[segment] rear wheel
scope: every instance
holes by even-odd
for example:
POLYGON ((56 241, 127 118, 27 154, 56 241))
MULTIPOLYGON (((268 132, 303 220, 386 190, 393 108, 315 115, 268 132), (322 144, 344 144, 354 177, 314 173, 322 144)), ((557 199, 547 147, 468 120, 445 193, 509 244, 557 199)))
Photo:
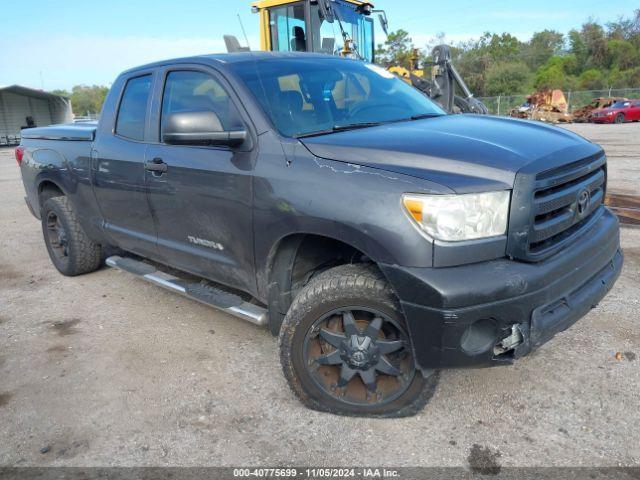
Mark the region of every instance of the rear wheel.
POLYGON ((399 306, 388 284, 375 269, 360 265, 345 265, 328 270, 311 281, 296 297, 283 323, 280 335, 280 354, 284 373, 292 389, 305 405, 313 409, 346 415, 382 417, 395 417, 412 415, 420 411, 432 396, 437 382, 437 372, 425 377, 415 366, 409 335, 399 306))
POLYGON ((616 124, 620 124, 625 122, 625 118, 624 114, 620 113, 615 117, 615 122, 616 124))
POLYGON ((41 219, 44 238, 49 255, 53 264, 64 276, 75 276, 97 270, 101 264, 101 247, 89 238, 78 221, 67 198, 63 196, 58 196, 46 200, 41 210, 41 219))

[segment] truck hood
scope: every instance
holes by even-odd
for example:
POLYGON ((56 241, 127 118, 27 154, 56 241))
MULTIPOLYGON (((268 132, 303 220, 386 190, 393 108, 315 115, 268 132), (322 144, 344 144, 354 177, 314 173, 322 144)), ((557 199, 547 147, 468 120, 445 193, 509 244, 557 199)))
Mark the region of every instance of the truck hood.
POLYGON ((561 156, 563 164, 597 153, 601 148, 566 130, 534 122, 488 116, 470 115, 448 115, 422 120, 396 123, 300 139, 309 151, 317 157, 371 167, 425 179, 448 187, 459 193, 488 190, 513 187, 516 173, 530 163, 547 157, 557 164, 561 156))

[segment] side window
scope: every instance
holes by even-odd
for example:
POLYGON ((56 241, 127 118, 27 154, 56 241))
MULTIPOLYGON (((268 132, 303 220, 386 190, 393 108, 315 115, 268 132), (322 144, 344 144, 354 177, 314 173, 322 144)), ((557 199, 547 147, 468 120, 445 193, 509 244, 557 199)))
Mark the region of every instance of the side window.
POLYGON ((201 111, 212 111, 217 114, 225 130, 237 130, 243 128, 243 123, 234 104, 227 93, 217 80, 210 75, 203 72, 193 71, 172 71, 167 75, 163 94, 161 120, 161 133, 163 130, 165 121, 168 115, 178 112, 201 111))
POLYGON ((306 31, 304 3, 302 2, 286 6, 273 8, 270 11, 270 25, 272 50, 277 51, 299 51, 303 52, 307 50, 307 38, 306 31))
POLYGON ((143 140, 145 127, 147 107, 151 84, 151 75, 146 75, 128 80, 119 107, 115 130, 117 135, 136 140, 143 140))

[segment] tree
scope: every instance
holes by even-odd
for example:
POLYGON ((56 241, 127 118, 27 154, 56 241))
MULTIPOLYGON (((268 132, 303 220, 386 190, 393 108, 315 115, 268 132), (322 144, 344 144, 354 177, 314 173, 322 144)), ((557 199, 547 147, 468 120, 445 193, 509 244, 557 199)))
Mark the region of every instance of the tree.
POLYGON ((542 65, 553 56, 561 54, 564 46, 564 35, 554 30, 546 30, 534 33, 530 41, 523 46, 522 57, 530 68, 536 69, 542 65))
POLYGON ((609 62, 609 67, 622 70, 632 68, 640 63, 639 57, 640 53, 630 41, 621 39, 612 39, 607 42, 607 55, 609 62))
POLYGON ((633 37, 635 28, 634 20, 630 18, 629 19, 622 17, 615 22, 611 22, 606 25, 607 29, 607 36, 609 39, 624 40, 628 40, 633 37))
POLYGON ((94 85, 93 86, 77 85, 73 87, 70 97, 73 110, 75 115, 83 116, 89 114, 98 114, 100 111, 109 89, 107 87, 94 85))
POLYGON ((58 89, 54 90, 53 89, 50 93, 61 96, 66 97, 70 97, 70 93, 66 90, 58 89))
POLYGON ((414 46, 408 32, 401 29, 394 32, 389 33, 384 44, 379 45, 376 51, 376 55, 379 63, 386 67, 397 66, 401 66, 407 68, 411 68, 411 57, 413 53, 414 46))
MULTIPOLYGON (((526 93, 532 89, 599 89, 611 86, 619 88, 640 87, 640 8, 630 16, 620 18, 604 26, 593 20, 588 20, 579 28, 571 30, 566 34, 549 29, 534 33, 529 41, 522 41, 509 33, 485 32, 480 38, 459 42, 451 47, 452 61, 472 92, 477 96, 507 95, 517 93, 526 93)), ((390 34, 388 40, 378 47, 377 53, 381 63, 386 67, 398 65, 410 68, 414 45, 407 31, 399 30, 390 34)), ((444 34, 438 34, 427 42, 419 57, 422 62, 429 62, 432 48, 437 45, 447 43, 444 34)))
POLYGON ((569 39, 570 48, 570 52, 576 59, 579 64, 584 65, 587 60, 589 55, 587 46, 585 43, 581 33, 576 29, 570 31, 568 35, 569 39))
POLYGON ((588 56, 586 64, 589 68, 595 67, 598 68, 606 67, 607 49, 604 29, 602 26, 594 22, 587 22, 582 27, 581 34, 588 56))
POLYGON ((490 66, 487 71, 486 76, 486 82, 485 95, 489 96, 493 96, 518 93, 526 93, 530 86, 532 74, 526 64, 522 63, 498 63, 490 66))
POLYGON ((630 86, 634 86, 640 85, 640 66, 630 69, 624 71, 614 70, 610 73, 609 80, 610 86, 617 88, 625 88, 630 86))
POLYGON ((487 32, 482 35, 473 48, 481 55, 486 55, 493 61, 497 62, 504 61, 512 61, 518 59, 519 54, 523 44, 514 36, 508 33, 503 33, 499 35, 487 32))
POLYGON ((590 69, 585 71, 580 75, 579 80, 579 88, 587 90, 595 90, 604 88, 606 85, 606 80, 603 72, 597 69, 590 69))
POLYGON ((571 89, 575 88, 575 78, 566 72, 567 63, 564 57, 559 56, 555 56, 551 58, 542 66, 536 72, 534 84, 535 88, 539 90, 554 89, 571 89))
POLYGON ((496 34, 487 32, 478 39, 458 44, 454 63, 469 87, 477 96, 487 95, 487 74, 492 65, 517 62, 522 44, 517 38, 508 33, 496 34))

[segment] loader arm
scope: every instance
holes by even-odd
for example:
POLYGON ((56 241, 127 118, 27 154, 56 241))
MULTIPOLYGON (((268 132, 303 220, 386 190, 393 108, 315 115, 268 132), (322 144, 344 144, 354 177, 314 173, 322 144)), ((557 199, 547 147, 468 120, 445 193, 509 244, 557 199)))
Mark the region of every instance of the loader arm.
POLYGON ((489 114, 488 110, 484 104, 475 98, 453 64, 451 58, 450 48, 446 45, 439 45, 434 48, 432 52, 433 61, 430 65, 432 66, 431 89, 429 96, 440 103, 446 111, 451 112, 458 110, 464 113, 489 114), (455 95, 457 91, 462 95, 455 95))

